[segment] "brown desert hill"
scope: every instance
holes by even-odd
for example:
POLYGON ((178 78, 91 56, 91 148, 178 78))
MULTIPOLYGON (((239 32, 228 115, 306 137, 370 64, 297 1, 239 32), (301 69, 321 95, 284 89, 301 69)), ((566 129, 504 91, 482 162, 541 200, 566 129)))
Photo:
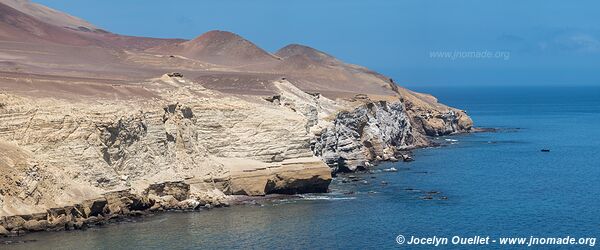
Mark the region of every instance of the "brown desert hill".
POLYGON ((94 43, 91 40, 81 35, 61 27, 43 22, 38 19, 31 16, 0 2, 0 40, 37 43, 44 42, 50 42, 71 45, 90 45, 94 43))
POLYGON ((154 38, 131 36, 116 34, 108 32, 87 32, 83 34, 83 35, 92 39, 99 41, 101 45, 110 47, 123 49, 130 50, 142 51, 151 48, 159 46, 165 46, 180 43, 187 40, 181 39, 176 39, 154 38))
POLYGON ((383 76, 364 67, 345 63, 326 53, 307 46, 296 44, 291 44, 277 51, 275 55, 281 58, 281 62, 276 66, 274 70, 288 75, 294 79, 302 79, 299 83, 300 87, 312 91, 338 92, 343 96, 352 95, 352 93, 358 93, 387 96, 396 96, 395 86, 390 79, 383 76))
MULTIPOLYGON (((274 55, 278 60, 273 60, 269 57, 263 60, 257 60, 257 63, 232 67, 226 72, 214 72, 210 74, 202 74, 195 78, 205 86, 214 89, 224 92, 237 94, 242 92, 258 94, 274 94, 277 88, 267 83, 282 78, 288 79, 301 89, 306 91, 319 93, 332 98, 353 98, 357 93, 373 95, 374 99, 383 99, 396 98, 398 94, 395 90, 396 86, 387 78, 363 67, 345 63, 328 54, 304 45, 292 44, 281 49, 274 55)), ((232 47, 232 50, 242 51, 246 49, 242 46, 232 47)), ((240 37, 231 33, 227 32, 229 36, 240 37)), ((197 59, 206 61, 206 57, 197 59)), ((253 50, 258 47, 252 45, 253 50)))
POLYGON ((56 26, 70 28, 70 29, 81 30, 94 31, 99 30, 94 25, 81 19, 36 3, 32 3, 31 1, 27 0, 0 0, 0 3, 4 4, 13 8, 27 15, 35 17, 39 20, 45 23, 52 24, 56 26))
POLYGON ((323 92, 327 96, 334 98, 341 97, 349 97, 357 93, 366 94, 373 100, 387 100, 401 98, 405 104, 406 110, 418 130, 425 134, 432 136, 451 133, 450 129, 442 131, 438 128, 431 128, 429 122, 422 122, 423 117, 444 116, 444 112, 450 112, 455 115, 461 127, 469 127, 473 124, 464 111, 449 107, 438 102, 437 98, 427 94, 415 92, 397 85, 393 80, 383 75, 361 66, 345 63, 326 53, 304 45, 292 44, 281 49, 274 54, 283 59, 277 69, 297 79, 297 83, 300 88, 315 92, 323 92))
POLYGON ((439 105, 436 98, 430 95, 414 92, 394 84, 393 80, 381 74, 362 66, 345 63, 331 55, 313 48, 303 45, 295 44, 291 44, 274 53, 282 59, 279 69, 293 75, 306 75, 320 80, 329 79, 329 82, 340 90, 354 90, 361 89, 363 93, 377 93, 406 96, 410 99, 415 99, 415 102, 432 107, 439 105))
POLYGON ((392 83, 390 79, 364 67, 345 63, 326 53, 307 46, 296 44, 288 45, 272 55, 241 36, 227 31, 208 31, 194 40, 146 38, 120 35, 101 30, 82 20, 25 0, 0 0, 0 42, 3 50, 0 50, 0 71, 15 73, 22 72, 80 77, 91 77, 98 81, 102 78, 124 80, 150 78, 181 67, 183 72, 198 80, 207 87, 230 93, 244 93, 260 95, 272 94, 275 90, 268 82, 284 77, 289 79, 302 90, 321 93, 332 98, 350 98, 358 94, 367 94, 376 99, 396 98, 399 94, 414 99, 416 103, 433 107, 439 106, 435 100, 402 88, 392 83), (216 70, 211 69, 210 64, 223 65, 216 70), (188 58, 172 58, 171 55, 180 55, 188 58), (79 25, 85 25, 85 29, 74 29, 79 25))
POLYGON ((181 39, 165 39, 127 36, 115 34, 99 29, 85 21, 38 4, 32 3, 27 0, 0 0, 0 40, 9 41, 15 41, 33 43, 54 43, 63 45, 90 46, 104 47, 116 49, 132 49, 143 50, 152 47, 159 46, 186 41, 181 39))
POLYGON ((266 64, 274 62, 279 59, 249 41, 236 34, 230 32, 214 30, 207 32, 192 40, 175 44, 148 49, 149 52, 157 53, 177 55, 206 62, 220 65, 235 66, 243 66, 257 64, 266 64))
POLYGON ((26 1, 8 0, 0 0, 0 71, 6 72, 1 75, 6 76, 21 72, 26 73, 68 76, 119 79, 145 79, 161 73, 166 69, 147 70, 147 66, 141 65, 131 58, 133 54, 127 51, 139 51, 152 47, 185 41, 180 39, 163 39, 127 36, 120 35, 97 29, 93 30, 91 28, 79 29, 72 28, 73 25, 80 25, 79 19, 61 13, 26 1), (48 23, 42 20, 58 20, 58 24, 48 23), (18 7, 26 12, 16 9, 10 6, 18 7))
POLYGON ((300 56, 305 58, 309 61, 317 63, 334 64, 338 64, 341 62, 334 57, 326 53, 310 47, 308 46, 297 44, 290 44, 278 50, 275 55, 283 59, 284 59, 296 56, 300 56))

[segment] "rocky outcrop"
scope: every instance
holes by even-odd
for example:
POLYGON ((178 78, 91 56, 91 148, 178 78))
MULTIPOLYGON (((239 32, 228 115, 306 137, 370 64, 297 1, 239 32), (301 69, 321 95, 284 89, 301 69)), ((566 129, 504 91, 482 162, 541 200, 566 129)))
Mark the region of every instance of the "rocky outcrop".
POLYGON ((465 111, 451 108, 442 104, 439 104, 437 99, 431 95, 413 92, 405 89, 400 88, 398 91, 402 97, 402 102, 405 104, 406 112, 411 119, 413 126, 418 133, 429 136, 439 136, 469 132, 473 129, 473 122, 465 111))
POLYGON ((168 182, 149 186, 146 194, 137 194, 129 190, 122 190, 105 193, 99 198, 83 201, 74 205, 47 209, 46 211, 32 214, 5 216, 0 219, 0 236, 17 236, 28 232, 74 230, 125 219, 129 217, 141 216, 152 212, 174 210, 195 210, 223 206, 228 206, 228 200, 222 192, 212 191, 209 200, 207 196, 197 197, 189 191, 189 185, 182 182, 168 182), (174 196, 167 193, 174 193, 174 196))
POLYGON ((370 167, 372 161, 387 160, 396 157, 398 152, 417 146, 421 135, 414 132, 411 126, 410 120, 405 111, 402 103, 398 101, 393 103, 382 101, 373 102, 369 101, 350 111, 344 111, 339 113, 333 122, 333 126, 326 128, 318 134, 312 147, 315 155, 319 156, 336 171, 353 171, 370 167))
POLYGON ((381 161, 412 160, 407 150, 432 145, 429 136, 438 136, 471 131, 472 122, 464 111, 457 110, 438 103, 436 99, 431 96, 410 91, 398 87, 390 81, 390 89, 397 92, 397 96, 384 98, 359 93, 350 99, 343 99, 331 100, 317 93, 308 93, 299 89, 285 79, 273 83, 279 91, 278 95, 266 98, 267 101, 295 112, 305 117, 307 121, 306 128, 312 134, 311 149, 315 156, 319 157, 336 172, 348 172, 367 169, 381 161))
POLYGON ((130 189, 107 192, 97 198, 83 201, 69 206, 51 208, 37 213, 5 216, 0 217, 0 236, 17 236, 28 232, 74 230, 139 216, 157 212, 175 210, 190 211, 225 206, 229 205, 231 198, 227 195, 247 195, 251 196, 271 194, 293 194, 319 192, 326 192, 331 181, 331 172, 317 157, 289 160, 262 168, 249 167, 245 164, 238 166, 227 166, 232 168, 232 176, 221 183, 225 188, 225 193, 219 189, 197 189, 199 180, 191 179, 184 181, 173 181, 151 184, 143 192, 139 193, 130 189))
POLYGON ((242 162, 230 162, 229 166, 232 172, 228 187, 227 187, 225 193, 235 195, 249 195, 253 196, 271 194, 290 194, 313 193, 323 193, 328 191, 328 187, 332 179, 331 172, 327 166, 319 158, 313 157, 307 158, 302 158, 286 160, 276 163, 266 164, 242 162))

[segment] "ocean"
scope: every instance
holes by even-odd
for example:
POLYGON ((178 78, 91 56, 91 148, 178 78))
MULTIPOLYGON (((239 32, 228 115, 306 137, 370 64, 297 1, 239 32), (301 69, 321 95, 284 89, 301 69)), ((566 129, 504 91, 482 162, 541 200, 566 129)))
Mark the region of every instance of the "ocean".
MULTIPOLYGON (((516 245, 502 246, 499 241, 503 237, 582 238, 600 237, 600 87, 422 87, 415 90, 433 94, 442 102, 468 111, 478 127, 497 128, 496 132, 478 133, 437 138, 442 143, 440 147, 415 150, 415 162, 383 163, 372 173, 353 174, 359 181, 342 181, 349 176, 340 176, 333 181, 330 194, 306 195, 302 197, 188 213, 168 213, 148 217, 136 222, 122 223, 80 231, 31 234, 19 239, 31 242, 0 246, 1 249, 154 249, 244 248, 329 249, 333 248, 360 249, 429 248, 433 245, 407 245, 411 237, 448 239, 448 243, 438 247, 466 249, 470 246, 452 244, 454 238, 491 237, 485 248, 522 248, 516 245), (401 244, 397 243, 400 234, 407 240, 401 244), (393 167, 399 171, 395 172, 379 171, 393 167)), ((576 246, 536 245, 542 248, 572 248, 576 246)))

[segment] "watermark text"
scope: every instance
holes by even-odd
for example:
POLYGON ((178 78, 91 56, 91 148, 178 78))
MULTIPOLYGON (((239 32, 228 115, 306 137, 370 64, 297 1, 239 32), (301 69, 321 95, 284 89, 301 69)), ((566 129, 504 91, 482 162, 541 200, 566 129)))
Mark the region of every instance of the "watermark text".
POLYGON ((423 245, 434 246, 457 245, 504 245, 525 246, 529 247, 536 246, 563 246, 567 245, 574 246, 585 246, 594 247, 596 242, 596 237, 580 237, 580 238, 568 236, 560 237, 537 237, 533 236, 525 237, 502 237, 480 236, 469 236, 465 237, 461 236, 450 236, 452 237, 438 236, 426 237, 397 235, 396 239, 396 243, 400 245, 423 245))
POLYGON ((453 51, 429 51, 429 57, 433 59, 438 59, 453 60, 451 61, 462 59, 495 59, 506 60, 504 61, 510 60, 511 53, 508 51, 491 51, 487 50, 475 51, 460 51, 457 50, 453 51))

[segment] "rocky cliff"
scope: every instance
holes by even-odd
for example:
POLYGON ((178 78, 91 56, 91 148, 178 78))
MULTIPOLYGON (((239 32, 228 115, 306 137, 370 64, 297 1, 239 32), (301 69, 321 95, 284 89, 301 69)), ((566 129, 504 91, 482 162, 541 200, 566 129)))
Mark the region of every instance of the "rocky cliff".
POLYGON ((107 100, 70 100, 40 97, 35 98, 0 93, 0 139, 9 143, 2 144, 2 174, 11 178, 0 179, 0 215, 43 211, 49 207, 63 206, 87 199, 97 198, 109 191, 130 189, 135 193, 141 193, 151 184, 169 181, 182 181, 200 183, 198 192, 217 189, 226 194, 264 195, 270 193, 295 193, 309 191, 325 192, 331 177, 329 169, 311 153, 309 145, 311 138, 306 129, 307 118, 286 108, 273 106, 259 98, 238 98, 207 90, 184 79, 165 77, 144 83, 144 87, 155 92, 156 97, 152 99, 107 100), (239 180, 251 173, 259 174, 264 181, 256 181, 251 185, 240 185, 239 180), (307 171, 294 175, 289 173, 297 171, 305 163, 307 171), (290 181, 290 186, 280 184, 290 181), (300 187, 305 179, 305 187, 300 187))
POLYGON ((268 100, 305 116, 308 121, 306 125, 308 131, 312 133, 311 148, 315 156, 319 157, 332 168, 332 172, 346 172, 366 169, 381 161, 409 160, 408 150, 431 145, 428 136, 437 136, 468 132, 472 129, 472 121, 464 112, 437 103, 437 99, 418 99, 419 93, 396 89, 398 96, 381 99, 373 99, 367 95, 359 94, 352 98, 344 100, 340 99, 335 101, 322 96, 317 93, 306 93, 293 86, 289 81, 275 81, 279 94, 268 99, 268 100))
POLYGON ((465 112, 440 104, 433 96, 413 92, 398 86, 389 78, 360 66, 345 63, 328 54, 303 45, 288 45, 273 55, 232 32, 212 31, 191 41, 124 36, 97 29, 81 20, 24 0, 0 0, 0 161, 0 235, 32 231, 71 229, 150 212, 177 209, 183 210, 226 205, 237 195, 255 196, 317 192, 327 192, 333 173, 366 169, 383 160, 408 160, 407 150, 430 145, 429 137, 470 131, 472 122, 465 112))
POLYGON ((3 177, 0 181, 0 215, 8 217, 0 225, 13 231, 55 228, 76 228, 110 219, 152 211, 174 209, 191 209, 206 205, 215 206, 227 204, 227 195, 291 194, 313 192, 326 192, 333 172, 367 169, 379 161, 402 159, 406 150, 428 145, 427 135, 438 135, 468 131, 471 125, 462 112, 453 109, 441 110, 416 106, 399 97, 386 100, 374 100, 366 95, 358 95, 353 98, 332 100, 318 93, 304 92, 285 79, 271 82, 279 94, 269 97, 225 95, 184 78, 166 76, 129 86, 151 92, 151 98, 132 95, 125 99, 96 98, 70 99, 0 93, 0 136, 1 142, 0 165, 3 177), (36 214, 36 218, 14 219, 17 214, 36 214), (165 188, 170 183, 180 183, 174 188, 165 188), (24 223, 33 220, 34 227, 24 223), (60 212, 48 209, 61 208, 60 212), (95 209, 102 212, 85 212, 95 209))

